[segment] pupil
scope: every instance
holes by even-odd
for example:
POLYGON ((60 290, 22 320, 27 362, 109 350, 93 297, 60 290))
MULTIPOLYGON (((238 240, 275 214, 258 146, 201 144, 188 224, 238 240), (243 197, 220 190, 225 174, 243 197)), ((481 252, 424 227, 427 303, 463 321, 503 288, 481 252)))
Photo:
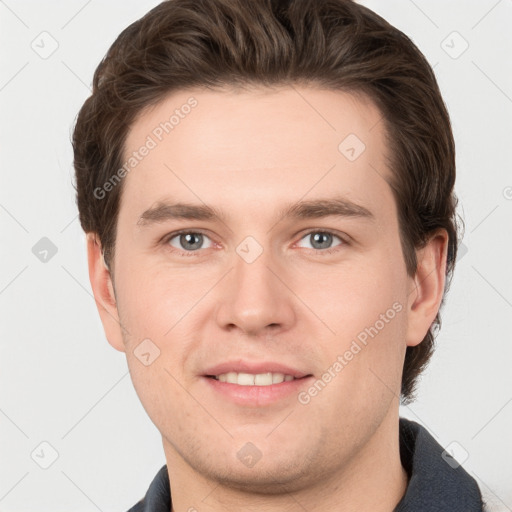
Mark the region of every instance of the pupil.
POLYGON ((194 250, 200 248, 202 240, 202 234, 198 233, 193 234, 182 234, 180 237, 180 242, 183 247, 194 250))
POLYGON ((313 236, 314 243, 313 241, 312 245, 316 248, 325 248, 329 247, 332 237, 333 236, 327 233, 315 233, 313 236), (322 247, 315 247, 316 243, 322 247))

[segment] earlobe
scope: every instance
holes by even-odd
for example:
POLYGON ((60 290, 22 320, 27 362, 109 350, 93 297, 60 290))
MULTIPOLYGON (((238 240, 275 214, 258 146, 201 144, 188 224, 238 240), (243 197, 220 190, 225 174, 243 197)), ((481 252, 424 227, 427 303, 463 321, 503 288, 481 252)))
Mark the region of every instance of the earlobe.
POLYGON ((110 271, 104 259, 100 241, 95 233, 87 233, 87 245, 89 276, 95 300, 108 342, 116 349, 120 351, 125 351, 122 334, 122 329, 120 324, 114 288, 110 271))
POLYGON ((446 263, 448 243, 448 233, 444 229, 436 232, 422 249, 417 251, 417 269, 413 279, 408 302, 408 311, 407 346, 417 346, 424 338, 435 319, 442 301, 446 277, 446 263))

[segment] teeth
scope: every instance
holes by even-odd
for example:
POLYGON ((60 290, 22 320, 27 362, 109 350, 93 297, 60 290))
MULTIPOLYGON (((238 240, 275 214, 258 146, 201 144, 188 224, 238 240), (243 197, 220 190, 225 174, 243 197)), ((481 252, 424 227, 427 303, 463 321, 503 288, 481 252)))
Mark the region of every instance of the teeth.
POLYGON ((270 372, 259 374, 252 374, 244 373, 231 372, 215 376, 215 379, 224 382, 246 386, 268 386, 274 384, 279 384, 284 381, 288 382, 294 380, 294 377, 290 375, 286 375, 282 373, 274 373, 270 372))
POLYGON ((285 375, 281 373, 276 373, 272 374, 272 383, 274 384, 283 382, 285 379, 285 375))

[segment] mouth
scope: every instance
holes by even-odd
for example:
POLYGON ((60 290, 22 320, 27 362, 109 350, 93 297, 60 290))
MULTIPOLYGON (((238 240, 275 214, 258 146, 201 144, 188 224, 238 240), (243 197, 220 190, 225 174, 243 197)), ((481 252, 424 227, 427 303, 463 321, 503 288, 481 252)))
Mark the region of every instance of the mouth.
POLYGON ((290 366, 286 366, 279 363, 265 362, 259 363, 239 361, 228 362, 209 368, 202 375, 204 384, 208 384, 204 391, 208 393, 213 393, 212 397, 224 404, 226 400, 237 405, 247 407, 261 407, 279 403, 286 404, 305 387, 311 384, 313 377, 312 373, 306 373, 290 366))
POLYGON ((270 386, 276 384, 280 384, 284 382, 288 382, 299 379, 304 377, 297 378, 292 375, 278 372, 270 372, 254 374, 239 372, 228 372, 217 375, 207 375, 206 377, 217 380, 217 381, 232 384, 236 384, 242 386, 270 386))

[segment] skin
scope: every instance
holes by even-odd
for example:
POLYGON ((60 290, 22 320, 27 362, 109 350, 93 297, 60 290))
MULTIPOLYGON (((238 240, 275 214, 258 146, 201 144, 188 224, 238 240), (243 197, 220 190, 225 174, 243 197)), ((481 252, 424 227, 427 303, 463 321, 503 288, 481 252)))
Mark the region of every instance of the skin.
POLYGON ((140 147, 155 127, 193 96, 199 104, 125 178, 117 228, 117 238, 112 273, 105 268, 97 235, 88 233, 89 274, 108 343, 125 353, 133 382, 144 408, 161 433, 170 479, 174 511, 283 510, 391 511, 406 491, 407 477, 400 463, 398 443, 398 414, 401 374, 406 347, 420 344, 437 314, 444 290, 447 233, 437 232, 418 253, 418 268, 414 277, 407 274, 399 236, 396 206, 387 180, 391 176, 383 124, 377 107, 365 97, 307 87, 207 91, 198 89, 176 92, 140 116, 132 126, 125 145, 126 156, 140 147), (402 308, 332 380, 304 406, 295 393, 270 405, 239 406, 211 389, 201 374, 208 366, 229 360, 276 361, 320 378, 351 345, 352 341, 397 302, 402 308), (279 215, 283 208, 302 200, 329 199, 339 195, 371 211, 373 218, 335 216, 289 220, 279 215), (137 222, 143 212, 163 200, 209 205, 224 211, 225 219, 193 220, 170 219, 142 227, 137 222), (194 251, 167 236, 180 229, 204 232, 202 249, 194 251), (337 147, 352 132, 367 146, 357 160, 349 161, 337 147), (160 356, 146 367, 133 352, 148 337, 160 349, 160 356), (264 252, 250 264, 235 251, 248 235, 254 238, 264 252), (262 456, 251 468, 242 463, 236 455, 250 441, 262 456), (334 232, 330 246, 318 248, 310 232, 334 232))

